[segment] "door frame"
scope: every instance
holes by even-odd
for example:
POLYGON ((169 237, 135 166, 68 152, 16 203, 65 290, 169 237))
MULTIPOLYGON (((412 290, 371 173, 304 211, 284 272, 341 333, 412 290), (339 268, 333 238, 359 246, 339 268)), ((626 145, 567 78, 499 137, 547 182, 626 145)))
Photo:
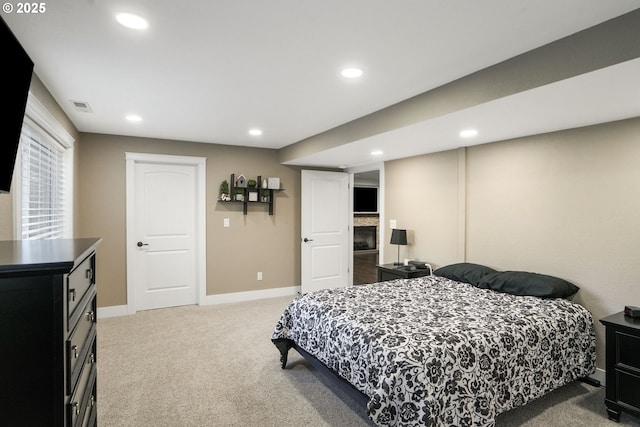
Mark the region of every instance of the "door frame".
MULTIPOLYGON (((384 209, 385 203, 385 171, 383 162, 370 164, 344 169, 350 176, 350 225, 350 230, 354 230, 353 217, 354 219, 353 204, 354 180, 354 175, 361 172, 367 172, 377 170, 379 174, 378 201, 379 213, 379 236, 380 244, 378 250, 378 260, 380 264, 384 263, 384 250, 386 239, 386 225, 384 209)), ((353 262, 354 258, 353 247, 353 231, 350 235, 351 240, 349 244, 350 279, 350 284, 353 285, 353 262)))
POLYGON ((195 198, 195 209, 196 221, 194 235, 194 246, 196 266, 195 282, 198 305, 204 305, 206 298, 206 158, 202 157, 125 152, 126 174, 126 255, 127 265, 126 269, 127 283, 127 314, 136 314, 135 296, 136 290, 135 275, 132 267, 135 263, 135 253, 134 248, 138 239, 136 235, 134 211, 135 203, 135 166, 139 163, 165 164, 191 166, 195 168, 196 181, 195 198))

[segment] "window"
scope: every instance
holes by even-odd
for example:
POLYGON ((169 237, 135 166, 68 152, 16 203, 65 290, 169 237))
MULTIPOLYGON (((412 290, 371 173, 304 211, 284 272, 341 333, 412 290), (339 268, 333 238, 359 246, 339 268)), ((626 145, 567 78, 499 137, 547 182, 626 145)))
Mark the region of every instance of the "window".
POLYGON ((16 228, 15 233, 17 239, 53 239, 67 237, 72 237, 72 149, 73 139, 30 93, 21 135, 18 162, 20 172, 16 173, 17 181, 14 201, 16 212, 16 228))

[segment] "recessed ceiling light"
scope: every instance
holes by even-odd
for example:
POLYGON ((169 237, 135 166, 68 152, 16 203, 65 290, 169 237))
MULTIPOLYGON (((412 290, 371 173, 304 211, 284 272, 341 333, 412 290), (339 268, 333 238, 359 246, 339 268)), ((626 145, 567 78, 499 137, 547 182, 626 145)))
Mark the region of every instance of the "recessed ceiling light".
POLYGON ((116 20, 122 25, 128 28, 139 30, 147 29, 149 23, 143 18, 137 15, 132 14, 128 13, 120 13, 116 15, 116 20))
POLYGON ((381 150, 373 150, 371 153, 372 156, 379 156, 383 155, 383 151, 381 150))
POLYGON ((250 131, 249 129, 249 134, 253 136, 258 136, 262 135, 262 131, 259 129, 251 129, 250 131))
POLYGON ((362 76, 363 72, 361 69, 357 68, 349 68, 342 70, 342 72, 341 73, 343 77, 350 78, 357 78, 362 76))
POLYGON ((467 129, 460 131, 459 136, 463 138, 472 138, 478 135, 478 131, 475 129, 467 129))
POLYGON ((141 122, 142 120, 143 119, 139 116, 134 114, 131 114, 126 116, 126 120, 127 120, 130 122, 141 122))

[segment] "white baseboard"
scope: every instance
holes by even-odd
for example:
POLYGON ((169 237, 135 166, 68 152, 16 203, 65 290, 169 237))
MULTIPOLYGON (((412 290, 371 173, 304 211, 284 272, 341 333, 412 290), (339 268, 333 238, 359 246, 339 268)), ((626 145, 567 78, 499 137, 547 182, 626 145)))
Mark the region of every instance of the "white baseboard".
POLYGON ((112 317, 124 316, 129 314, 127 305, 119 305, 121 306, 98 307, 97 312, 97 318, 100 319, 112 317))
POLYGON ((602 369, 598 368, 596 368, 596 372, 588 377, 598 380, 601 384, 601 385, 606 387, 606 371, 602 369))
POLYGON ((292 286, 288 287, 277 288, 255 291, 251 291, 210 295, 207 296, 204 305, 209 305, 229 303, 239 302, 263 299, 297 295, 300 291, 300 286, 292 286))
MULTIPOLYGON (((263 290, 221 294, 213 295, 208 295, 202 305, 210 305, 240 302, 287 296, 296 296, 300 291, 300 286, 285 287, 263 290)), ((123 316, 131 314, 128 309, 127 305, 117 306, 99 307, 97 311, 98 319, 113 317, 123 316)))

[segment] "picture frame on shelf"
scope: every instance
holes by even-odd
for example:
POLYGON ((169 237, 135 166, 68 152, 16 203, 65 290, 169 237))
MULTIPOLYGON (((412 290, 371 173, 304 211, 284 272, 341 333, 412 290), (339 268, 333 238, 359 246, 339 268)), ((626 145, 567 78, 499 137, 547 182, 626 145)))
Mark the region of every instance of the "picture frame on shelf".
POLYGON ((269 190, 270 189, 280 189, 280 178, 278 177, 268 177, 268 181, 267 181, 269 190))

